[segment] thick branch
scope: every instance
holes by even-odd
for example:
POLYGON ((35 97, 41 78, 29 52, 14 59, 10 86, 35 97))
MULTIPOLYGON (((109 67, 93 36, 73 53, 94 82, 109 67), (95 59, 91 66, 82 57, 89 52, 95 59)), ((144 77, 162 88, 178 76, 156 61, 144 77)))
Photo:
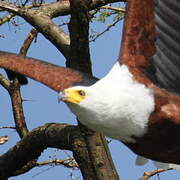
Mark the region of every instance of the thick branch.
POLYGON ((84 136, 87 148, 88 156, 86 156, 90 159, 87 159, 88 165, 87 164, 84 160, 84 158, 80 153, 79 156, 76 158, 80 158, 78 162, 82 172, 84 179, 90 180, 88 179, 105 180, 119 180, 119 177, 112 160, 111 156, 105 137, 98 133, 93 132, 84 127, 80 126, 84 136))
MULTIPOLYGON (((106 180, 110 179, 114 180, 119 179, 109 152, 106 141, 103 136, 98 133, 93 132, 85 127, 79 123, 79 127, 83 134, 84 143, 83 144, 84 147, 77 146, 77 151, 74 151, 74 156, 79 165, 84 179, 106 180), (78 152, 81 150, 81 153, 78 152)), ((69 66, 74 68, 85 72, 91 75, 91 65, 89 51, 89 22, 89 15, 88 10, 91 4, 91 0, 70 0, 71 6, 71 18, 69 26, 70 35, 71 39, 70 51, 69 66)))
MULTIPOLYGON (((69 1, 57 1, 59 2, 51 3, 47 4, 42 6, 41 8, 43 12, 48 12, 48 13, 51 18, 56 18, 54 17, 69 15, 70 13, 70 5, 69 1)), ((92 2, 89 8, 89 10, 92 10, 108 4, 108 3, 125 2, 127 1, 123 0, 92 0, 92 2)))
MULTIPOLYGON (((96 173, 87 171, 86 173, 90 174, 90 179, 100 179, 100 180, 104 179, 108 180, 109 179, 119 179, 112 176, 112 173, 116 173, 114 171, 110 173, 109 169, 106 166, 102 160, 107 158, 106 153, 103 153, 104 149, 102 147, 100 142, 100 145, 96 134, 87 134, 83 133, 78 126, 73 126, 65 124, 59 124, 51 123, 37 128, 32 131, 7 152, 4 155, 0 156, 0 180, 8 179, 7 178, 18 174, 14 172, 21 172, 23 171, 16 171, 22 169, 22 167, 32 160, 38 158, 43 150, 49 147, 70 150, 72 151, 76 160, 81 167, 83 162, 86 166, 86 170, 90 170, 88 168, 94 164, 94 169, 99 169, 100 174, 96 174, 98 171, 95 171, 96 173), (87 146, 93 147, 92 151, 88 150, 87 146), (85 142, 85 138, 88 139, 88 145, 85 142), (97 159, 98 155, 100 158, 97 159), (13 165, 16 164, 16 166, 13 165), (104 171, 101 170, 104 169, 104 171)), ((29 170, 35 166, 36 162, 34 162, 35 164, 29 166, 29 170)), ((106 161, 111 161, 111 159, 107 159, 106 161)), ((102 136, 97 136, 100 138, 102 136)), ((27 168, 24 169, 27 171, 27 168)))
MULTIPOLYGON (((70 12, 70 6, 68 1, 61 1, 54 3, 47 4, 42 6, 37 9, 28 9, 24 7, 19 7, 13 4, 1 1, 0 4, 0 8, 9 12, 13 13, 22 17, 40 32, 57 47, 57 48, 68 60, 69 56, 69 47, 70 43, 69 36, 51 21, 51 18, 64 15, 68 15, 70 12)), ((91 5, 88 9, 94 9, 101 6, 105 5, 108 3, 118 2, 118 0, 93 0, 91 5)))
POLYGON ((70 0, 71 6, 71 17, 69 25, 70 39, 71 39, 70 48, 70 56, 67 62, 67 66, 89 74, 92 75, 91 67, 91 63, 89 49, 89 14, 88 10, 90 6, 91 2, 92 1, 86 0, 70 0))
POLYGON ((70 137, 72 137, 76 134, 77 138, 79 132, 77 127, 64 124, 47 124, 45 125, 35 129, 26 136, 12 148, 7 152, 4 155, 0 156, 0 180, 5 179, 13 175, 15 171, 20 169, 30 161, 39 157, 42 151, 48 147, 53 147, 63 149, 72 150, 72 145, 70 144, 73 144, 70 137))
MULTIPOLYGON (((1 25, 9 21, 15 16, 17 16, 15 14, 11 13, 9 13, 9 14, 1 19, 0 20, 0 25, 1 25)), ((40 4, 34 4, 26 6, 27 9, 30 9, 34 7, 38 7, 42 5, 40 4)), ((1 8, 0 10, 2 10, 1 8)))
MULTIPOLYGON (((55 2, 43 5, 40 8, 39 6, 40 11, 44 12, 45 13, 49 14, 49 17, 54 18, 59 16, 63 16, 71 14, 70 13, 70 5, 69 1, 58 1, 56 2, 55 2)), ((92 0, 89 11, 100 7, 105 5, 109 3, 124 2, 126 2, 126 0, 92 0)), ((18 9, 23 7, 19 7, 13 4, 5 2, 0 2, 0 6, 1 10, 5 10, 13 13, 16 14, 18 13, 18 9)))
POLYGON ((10 12, 22 17, 30 24, 34 27, 45 36, 48 40, 54 44, 57 49, 67 58, 69 57, 69 45, 70 43, 69 36, 55 24, 52 22, 50 17, 51 15, 51 10, 50 6, 46 8, 41 7, 37 9, 28 9, 24 7, 20 7, 16 6, 13 4, 4 2, 0 2, 0 7, 10 12))
POLYGON ((33 26, 40 32, 44 35, 46 39, 48 39, 51 43, 55 45, 55 46, 64 56, 67 60, 69 57, 69 49, 70 41, 69 36, 54 23, 53 22, 48 15, 47 15, 39 10, 34 10, 20 9, 19 11, 19 15, 22 17, 33 26))

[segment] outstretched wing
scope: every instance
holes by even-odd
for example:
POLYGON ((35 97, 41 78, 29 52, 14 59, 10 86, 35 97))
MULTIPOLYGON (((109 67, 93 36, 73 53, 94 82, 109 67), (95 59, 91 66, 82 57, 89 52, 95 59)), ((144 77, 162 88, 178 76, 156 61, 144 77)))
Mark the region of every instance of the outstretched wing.
POLYGON ((30 58, 24 58, 15 54, 0 51, 0 67, 16 72, 31 78, 44 84, 52 89, 56 91, 60 91, 71 86, 80 84, 83 85, 90 85, 96 82, 97 80, 96 78, 89 76, 86 74, 81 73, 72 69, 58 66, 48 63, 36 59, 30 58))
POLYGON ((171 163, 180 164, 180 145, 179 141, 180 135, 179 133, 180 129, 180 72, 179 70, 180 66, 180 27, 178 22, 180 22, 180 2, 171 0, 128 0, 127 12, 125 20, 122 44, 119 59, 120 64, 126 64, 136 80, 154 89, 155 110, 151 113, 148 124, 148 132, 142 137, 137 139, 136 143, 126 144, 128 146, 136 153, 147 158, 153 159, 158 161, 171 163))
POLYGON ((172 90, 180 94, 180 1, 166 0, 158 0, 156 4, 155 12, 156 34, 156 40, 155 44, 156 48, 156 52, 154 56, 152 57, 152 61, 155 71, 156 82, 166 89, 172 90))
POLYGON ((120 63, 127 64, 137 80, 146 84, 152 81, 159 86, 175 92, 180 94, 180 27, 179 25, 180 21, 180 1, 164 0, 156 0, 158 1, 150 0, 136 0, 128 2, 127 13, 124 28, 123 41, 122 41, 120 57, 120 63))

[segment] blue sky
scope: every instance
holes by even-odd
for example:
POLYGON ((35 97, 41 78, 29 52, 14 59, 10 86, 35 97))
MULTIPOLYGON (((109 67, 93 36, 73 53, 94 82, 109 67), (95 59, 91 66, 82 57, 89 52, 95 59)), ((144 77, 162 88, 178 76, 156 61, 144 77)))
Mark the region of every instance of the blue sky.
MULTIPOLYGON (((28 127, 30 130, 46 123, 54 122, 63 123, 76 124, 75 117, 69 110, 64 103, 58 103, 57 98, 57 93, 41 84, 29 79, 29 84, 22 87, 22 97, 28 101, 24 101, 24 108, 25 116, 28 127)), ((119 53, 119 46, 121 38, 122 23, 118 23, 115 27, 90 45, 91 51, 91 56, 93 67, 93 74, 99 78, 103 77, 111 68, 116 61, 119 53)), ((109 145, 115 165, 120 176, 121 180, 125 180, 129 179, 133 180, 137 180, 142 176, 144 171, 150 171, 156 168, 150 161, 147 165, 140 167, 135 165, 135 160, 136 156, 126 147, 117 141, 113 140, 109 145)), ((72 171, 61 166, 50 167, 50 166, 35 168, 26 174, 9 179, 14 180, 37 180, 41 179, 46 180, 53 178, 53 180, 67 179, 71 179, 70 175, 72 172, 76 179, 82 179, 80 172, 76 170, 72 171)), ((0 34, 4 34, 5 38, 0 39, 0 44, 1 50, 17 53, 31 27, 23 22, 19 29, 15 32, 15 28, 6 24, 1 27, 0 34)), ((37 43, 33 43, 28 52, 28 56, 48 61, 55 64, 64 65, 65 60, 54 46, 47 40, 43 36, 39 34, 37 39, 37 43)), ((0 85, 0 126, 14 126, 10 100, 8 93, 0 85)), ((0 136, 5 135, 9 135, 9 141, 5 145, 1 146, 0 153, 4 153, 9 148, 15 144, 19 138, 14 130, 10 129, 6 129, 4 130, 0 130, 0 136)), ((70 154, 72 153, 53 149, 47 149, 40 157, 39 161, 48 160, 50 156, 54 156, 59 159, 67 158, 67 153, 70 154)), ((171 171, 160 174, 160 180, 179 179, 180 177, 180 171, 171 171)), ((100 23, 96 23, 92 26, 98 30, 102 28, 100 23)), ((158 180, 158 176, 154 176, 150 180, 158 180)), ((4 74, 4 70, 0 70, 0 73, 4 74)))

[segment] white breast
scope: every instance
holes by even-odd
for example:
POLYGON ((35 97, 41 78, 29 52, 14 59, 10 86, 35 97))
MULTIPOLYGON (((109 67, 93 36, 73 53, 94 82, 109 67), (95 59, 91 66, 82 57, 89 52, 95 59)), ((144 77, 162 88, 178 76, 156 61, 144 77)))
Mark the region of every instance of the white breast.
POLYGON ((148 119, 150 115, 154 110, 154 101, 153 94, 152 90, 137 82, 133 80, 132 75, 128 69, 125 65, 121 66, 117 63, 107 75, 102 79, 93 85, 85 88, 88 94, 87 98, 81 102, 78 106, 72 106, 71 108, 73 112, 75 112, 81 122, 88 127, 96 131, 101 132, 105 135, 113 138, 118 139, 124 142, 134 142, 133 136, 141 137, 147 131, 147 127, 148 119))

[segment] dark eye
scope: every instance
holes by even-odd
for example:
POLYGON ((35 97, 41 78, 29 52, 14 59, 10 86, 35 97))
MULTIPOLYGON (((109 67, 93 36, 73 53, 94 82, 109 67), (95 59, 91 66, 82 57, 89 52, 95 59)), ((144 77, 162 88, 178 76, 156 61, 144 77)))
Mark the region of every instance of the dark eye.
POLYGON ((79 90, 78 93, 80 96, 85 96, 86 95, 84 91, 83 90, 79 90))

